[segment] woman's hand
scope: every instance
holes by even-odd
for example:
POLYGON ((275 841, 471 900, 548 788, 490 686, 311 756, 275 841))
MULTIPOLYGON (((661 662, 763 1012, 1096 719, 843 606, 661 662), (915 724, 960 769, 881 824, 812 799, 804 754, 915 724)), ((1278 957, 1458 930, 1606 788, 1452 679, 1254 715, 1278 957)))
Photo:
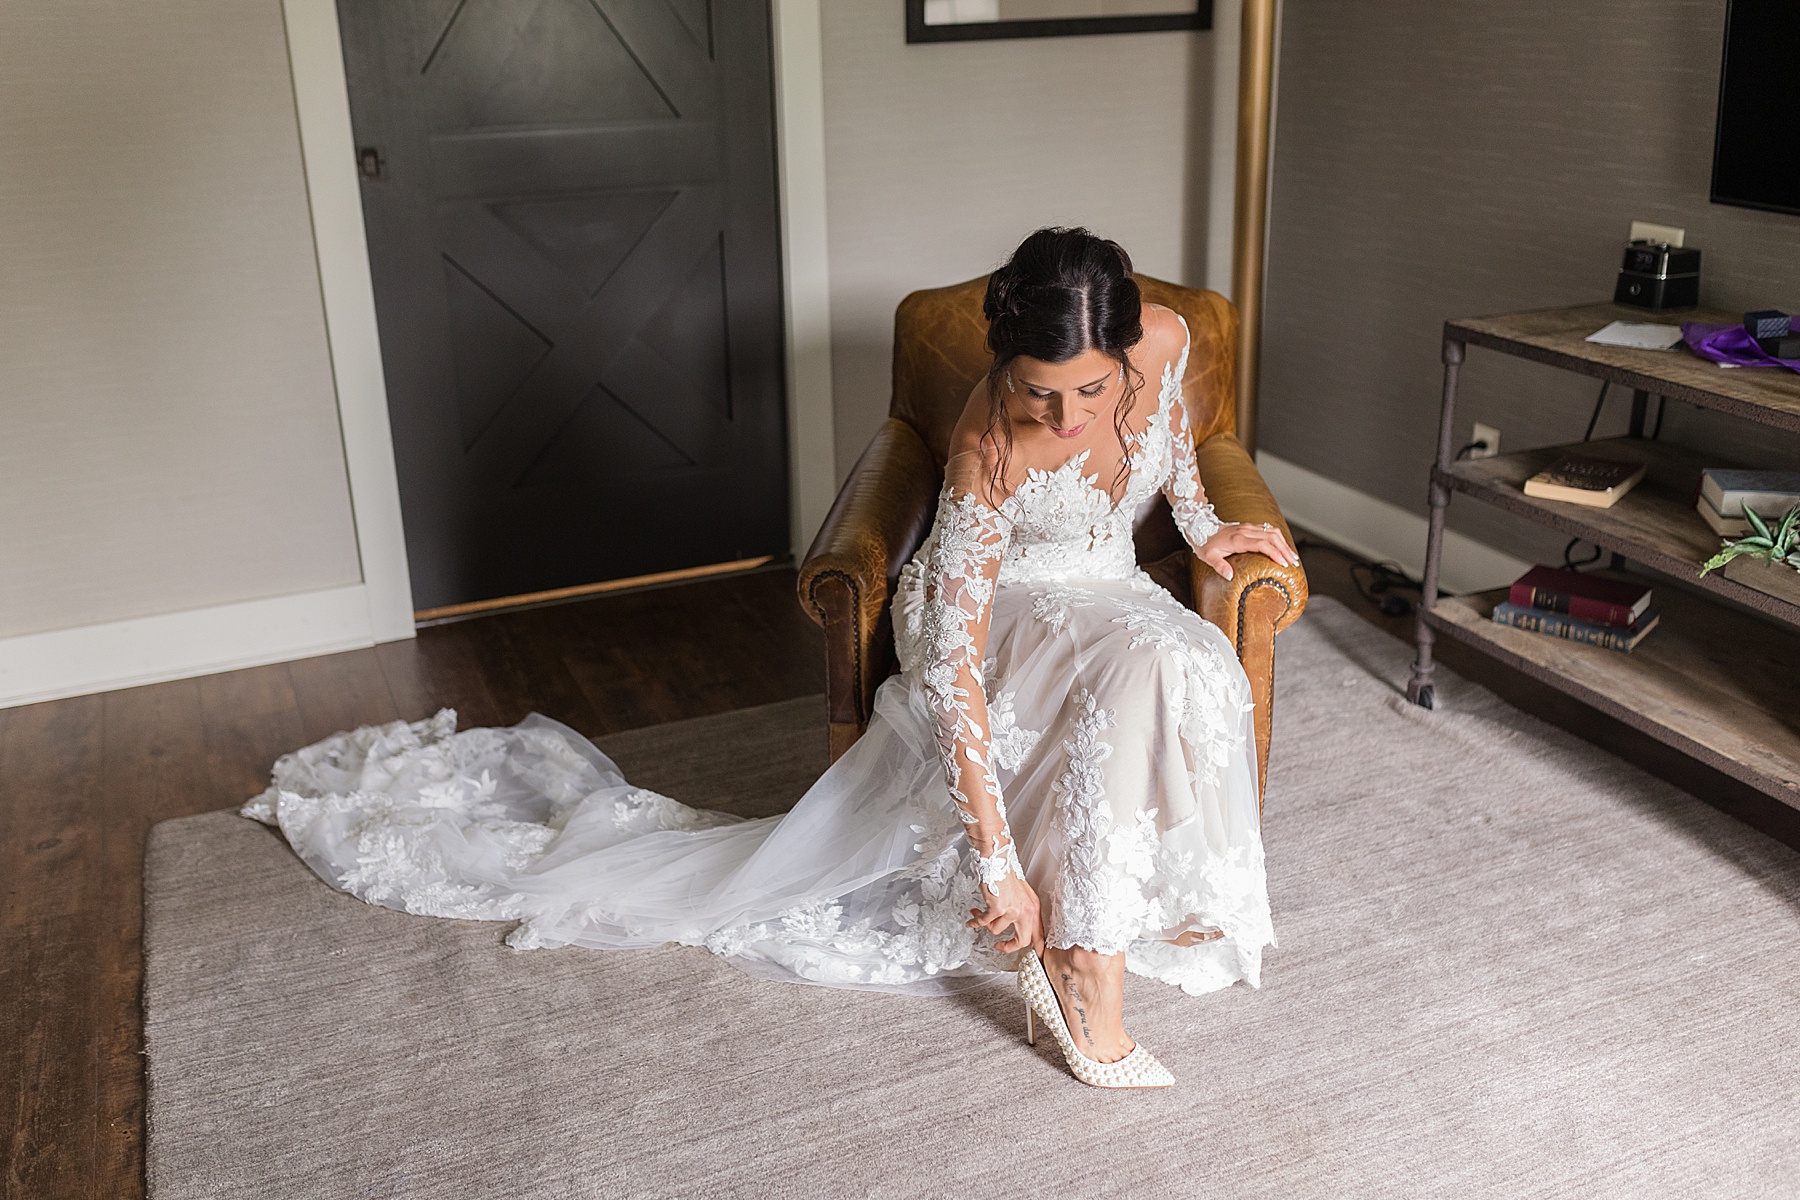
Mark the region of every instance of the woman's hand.
POLYGON ((1228 557, 1239 553, 1262 553, 1281 565, 1296 566, 1300 564, 1300 558, 1287 544, 1280 530, 1269 524, 1226 523, 1195 553, 1227 581, 1234 576, 1228 557))
POLYGON ((972 918, 967 924, 969 928, 983 928, 999 939, 1011 929, 1011 938, 998 943, 996 948, 1001 952, 1012 953, 1030 946, 1042 955, 1045 941, 1041 917, 1039 898, 1029 884, 1018 875, 1008 875, 993 889, 983 886, 981 891, 986 904, 985 910, 971 910, 972 918))

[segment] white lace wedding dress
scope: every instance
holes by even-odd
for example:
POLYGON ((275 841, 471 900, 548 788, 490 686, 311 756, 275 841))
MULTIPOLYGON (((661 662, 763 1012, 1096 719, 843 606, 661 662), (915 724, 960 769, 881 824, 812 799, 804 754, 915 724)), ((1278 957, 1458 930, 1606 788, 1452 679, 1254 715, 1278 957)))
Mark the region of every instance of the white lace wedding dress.
POLYGON ((1248 683, 1226 639, 1136 568, 1130 517, 1160 488, 1195 546, 1219 527, 1200 489, 1180 388, 1187 351, 1165 367, 1156 408, 1133 438, 1123 494, 1114 500, 1081 454, 1054 471, 1035 470, 996 508, 947 483, 931 537, 904 571, 894 603, 901 673, 882 684, 867 733, 783 816, 750 820, 699 810, 631 785, 584 736, 535 714, 514 728, 455 731, 455 713, 336 735, 278 761, 269 790, 245 805, 244 814, 278 826, 301 858, 329 883, 369 902, 419 914, 516 922, 510 946, 626 949, 674 942, 705 947, 755 976, 900 992, 943 992, 1012 964, 964 922, 979 903, 978 874, 1008 871, 1013 854, 980 859, 963 831, 969 789, 1002 797, 1018 865, 1043 898, 1050 944, 1126 953, 1129 969, 1199 993, 1258 977, 1262 950, 1273 941, 1266 891, 1248 683), (1188 931, 1219 935, 1188 947, 1170 943, 1188 931))

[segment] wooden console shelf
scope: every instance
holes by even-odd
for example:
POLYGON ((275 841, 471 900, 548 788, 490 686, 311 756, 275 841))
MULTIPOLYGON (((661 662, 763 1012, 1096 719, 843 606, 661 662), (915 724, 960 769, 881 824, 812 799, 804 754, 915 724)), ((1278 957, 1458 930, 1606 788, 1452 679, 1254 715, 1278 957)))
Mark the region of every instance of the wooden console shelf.
POLYGON ((1416 662, 1408 688, 1409 699, 1431 708, 1432 640, 1441 632, 1564 692, 1796 809, 1800 809, 1800 606, 1699 569, 1720 541, 1693 508, 1703 467, 1732 465, 1643 436, 1648 399, 1657 394, 1765 425, 1800 432, 1800 374, 1776 369, 1723 370, 1688 354, 1596 346, 1582 339, 1612 320, 1728 323, 1735 315, 1707 311, 1657 314, 1605 304, 1445 322, 1445 376, 1437 459, 1432 472, 1430 528, 1416 662), (1436 596, 1445 513, 1452 494, 1464 495, 1614 552, 1614 566, 1629 564, 1690 586, 1656 589, 1663 622, 1631 654, 1612 652, 1495 624, 1489 616, 1503 593, 1453 598, 1436 596), (1552 446, 1473 461, 1454 461, 1454 407, 1459 369, 1470 344, 1544 363, 1632 388, 1632 435, 1569 446, 1552 446), (1524 496, 1523 482, 1563 454, 1576 449, 1587 455, 1647 462, 1646 479, 1611 508, 1602 509, 1524 496), (1710 599, 1724 598, 1761 613, 1763 621, 1710 599))
POLYGON ((1694 309, 1662 314, 1608 303, 1477 318, 1452 319, 1445 324, 1445 342, 1479 346, 1584 374, 1651 395, 1660 395, 1776 427, 1800 432, 1800 374, 1775 368, 1723 369, 1681 350, 1650 351, 1586 343, 1585 338, 1614 320, 1674 324, 1692 322, 1727 325, 1742 320, 1742 313, 1694 309))
POLYGON ((1670 588, 1655 597, 1663 619, 1632 654, 1605 650, 1498 624, 1489 619, 1494 605, 1506 598, 1504 591, 1440 599, 1424 617, 1432 627, 1565 692, 1750 785, 1800 808, 1800 728, 1795 728, 1800 691, 1800 637, 1670 588))
POLYGON ((1699 516, 1694 503, 1702 468, 1731 465, 1675 445, 1637 438, 1617 438, 1543 448, 1486 459, 1453 463, 1449 470, 1434 470, 1434 479, 1453 489, 1611 551, 1631 561, 1724 596, 1788 622, 1800 624, 1800 607, 1764 592, 1742 586, 1715 572, 1702 577, 1699 567, 1719 549, 1720 539, 1699 516), (1645 479, 1609 510, 1525 496, 1523 482, 1568 452, 1649 463, 1645 479))

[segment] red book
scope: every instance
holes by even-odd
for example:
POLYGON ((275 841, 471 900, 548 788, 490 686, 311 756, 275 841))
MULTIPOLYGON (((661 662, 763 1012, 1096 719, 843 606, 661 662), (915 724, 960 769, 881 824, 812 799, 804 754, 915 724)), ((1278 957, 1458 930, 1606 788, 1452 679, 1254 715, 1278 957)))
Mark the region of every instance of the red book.
POLYGON ((1575 619, 1603 625, 1630 627, 1648 608, 1651 598, 1650 589, 1638 583, 1600 577, 1539 564, 1511 585, 1509 599, 1513 605, 1566 614, 1575 619))

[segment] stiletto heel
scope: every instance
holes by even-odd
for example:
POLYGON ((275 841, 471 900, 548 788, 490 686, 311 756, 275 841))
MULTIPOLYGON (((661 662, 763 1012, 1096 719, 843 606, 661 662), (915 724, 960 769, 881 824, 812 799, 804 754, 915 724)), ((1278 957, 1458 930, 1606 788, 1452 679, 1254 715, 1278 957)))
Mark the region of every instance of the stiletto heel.
POLYGON ((1073 1075, 1083 1084, 1105 1088, 1152 1088, 1172 1086, 1175 1081, 1171 1072, 1140 1044, 1122 1059, 1111 1063, 1103 1063, 1087 1057, 1076 1046, 1047 973, 1034 950, 1026 949, 1021 953, 1018 963, 1018 985, 1028 1007, 1028 1041, 1035 1041, 1035 1019, 1041 1019, 1055 1038, 1073 1075))

